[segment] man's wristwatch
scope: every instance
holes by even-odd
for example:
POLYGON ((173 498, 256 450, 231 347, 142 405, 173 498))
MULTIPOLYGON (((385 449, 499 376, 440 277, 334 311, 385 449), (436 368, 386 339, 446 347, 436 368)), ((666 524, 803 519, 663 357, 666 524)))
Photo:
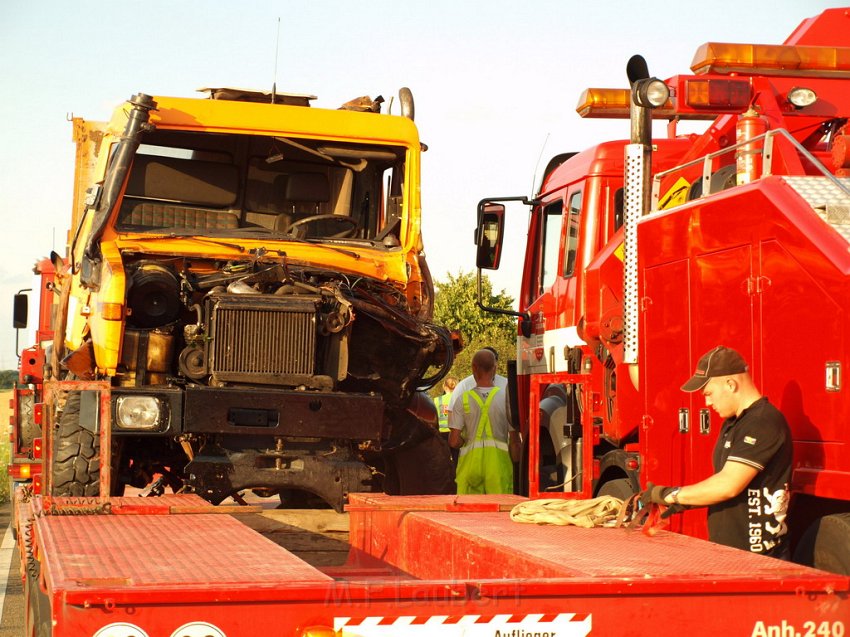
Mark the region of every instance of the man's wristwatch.
POLYGON ((681 488, 682 487, 675 487, 669 494, 674 504, 680 504, 678 497, 679 492, 681 488))

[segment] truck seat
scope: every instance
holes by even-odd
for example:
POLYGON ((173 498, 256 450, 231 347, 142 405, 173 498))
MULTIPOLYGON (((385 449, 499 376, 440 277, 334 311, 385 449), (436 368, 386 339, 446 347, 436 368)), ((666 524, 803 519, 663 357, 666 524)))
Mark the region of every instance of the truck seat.
POLYGON ((125 199, 119 213, 118 226, 124 228, 131 226, 150 228, 172 227, 190 229, 224 229, 237 228, 239 224, 238 217, 229 211, 207 210, 163 203, 125 199))
POLYGON ((284 212, 279 213, 275 221, 275 229, 282 232, 286 232, 294 221, 322 213, 321 204, 330 202, 330 189, 327 176, 321 173, 294 173, 287 175, 281 175, 276 178, 274 184, 274 190, 283 201, 284 212))
POLYGON ((327 176, 321 173, 295 173, 288 176, 286 183, 286 193, 285 198, 292 207, 292 214, 298 214, 297 204, 306 204, 313 208, 300 216, 321 214, 320 204, 330 202, 330 188, 327 176))
POLYGON ((140 154, 135 157, 128 180, 125 198, 122 203, 118 218, 119 227, 132 226, 150 228, 173 227, 189 229, 226 229, 239 227, 239 216, 227 210, 233 208, 237 200, 239 188, 238 167, 229 163, 140 154))

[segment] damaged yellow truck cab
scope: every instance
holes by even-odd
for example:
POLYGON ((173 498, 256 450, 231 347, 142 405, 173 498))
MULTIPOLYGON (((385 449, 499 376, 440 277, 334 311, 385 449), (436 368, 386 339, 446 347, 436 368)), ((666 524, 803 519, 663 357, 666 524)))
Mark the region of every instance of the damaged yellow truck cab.
MULTIPOLYGON (((440 481, 397 466, 399 457, 416 449, 431 459, 430 418, 421 392, 447 372, 452 360, 452 339, 446 330, 431 323, 433 287, 423 253, 420 217, 420 143, 409 89, 400 90, 400 115, 380 114, 382 99, 358 98, 336 110, 310 107, 311 96, 266 93, 233 89, 207 89, 207 100, 136 95, 116 111, 108 124, 74 119, 78 166, 68 250, 69 266, 59 282, 67 299, 60 321, 65 338, 57 340, 58 378, 110 379, 113 397, 114 483, 141 484, 145 476, 166 472, 168 486, 196 491, 214 503, 246 487, 281 496, 294 490, 312 494, 339 508, 349 490, 437 491, 450 489, 450 467, 439 467, 440 481)), ((97 477, 53 480, 57 495, 80 495, 97 490, 97 477)), ((55 443, 87 424, 73 414, 55 443)))

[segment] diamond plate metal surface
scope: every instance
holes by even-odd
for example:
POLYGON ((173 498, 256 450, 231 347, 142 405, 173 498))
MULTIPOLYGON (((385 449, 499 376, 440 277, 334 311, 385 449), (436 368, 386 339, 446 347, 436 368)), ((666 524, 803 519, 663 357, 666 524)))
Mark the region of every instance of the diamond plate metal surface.
MULTIPOLYGON (((520 566, 516 558, 523 557, 541 565, 547 565, 547 570, 561 572, 555 577, 578 578, 644 577, 661 578, 685 578, 702 577, 720 580, 746 578, 757 581, 760 576, 775 579, 779 574, 801 576, 818 573, 797 565, 702 541, 674 533, 662 531, 651 537, 636 529, 610 528, 582 528, 573 526, 529 525, 512 522, 507 513, 458 513, 422 512, 409 516, 408 524, 422 524, 423 535, 426 529, 432 542, 444 542, 447 538, 437 538, 434 533, 440 528, 458 543, 486 543, 490 562, 495 565, 501 560, 513 568, 520 566)), ((512 572, 513 576, 522 577, 522 573, 512 572)))
MULTIPOLYGON (((781 178, 787 183, 804 199, 811 205, 813 209, 824 221, 830 225, 850 243, 850 196, 829 179, 825 177, 799 177, 785 176, 781 178)), ((850 190, 850 178, 837 178, 839 182, 850 190)))
MULTIPOLYGON (((815 208, 822 207, 832 204, 837 205, 845 205, 850 204, 850 196, 837 187, 831 180, 825 177, 807 177, 783 176, 782 178, 815 208)), ((850 178, 837 178, 839 182, 850 190, 850 178)))
POLYGON ((37 526, 49 564, 49 574, 55 585, 67 590, 82 589, 99 585, 153 587, 163 590, 178 588, 215 586, 227 589, 293 582, 327 582, 331 579, 275 543, 263 537, 232 517, 219 514, 191 515, 138 515, 45 516, 37 520, 37 526))
POLYGON ((828 205, 826 208, 826 213, 827 221, 832 224, 836 224, 845 225, 850 224, 850 205, 828 205))

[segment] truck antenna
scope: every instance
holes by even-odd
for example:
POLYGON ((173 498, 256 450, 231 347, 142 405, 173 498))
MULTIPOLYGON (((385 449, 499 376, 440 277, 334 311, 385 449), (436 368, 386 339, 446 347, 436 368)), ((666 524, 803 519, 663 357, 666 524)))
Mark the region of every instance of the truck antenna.
POLYGON ((273 105, 276 101, 276 82, 278 71, 279 46, 280 26, 280 17, 278 17, 277 22, 276 44, 275 49, 274 70, 273 85, 272 87, 271 102, 273 105))
POLYGON ((534 198, 536 194, 535 191, 536 178, 542 156, 548 142, 549 136, 550 138, 550 133, 547 132, 536 163, 532 181, 531 192, 531 197, 534 198))

